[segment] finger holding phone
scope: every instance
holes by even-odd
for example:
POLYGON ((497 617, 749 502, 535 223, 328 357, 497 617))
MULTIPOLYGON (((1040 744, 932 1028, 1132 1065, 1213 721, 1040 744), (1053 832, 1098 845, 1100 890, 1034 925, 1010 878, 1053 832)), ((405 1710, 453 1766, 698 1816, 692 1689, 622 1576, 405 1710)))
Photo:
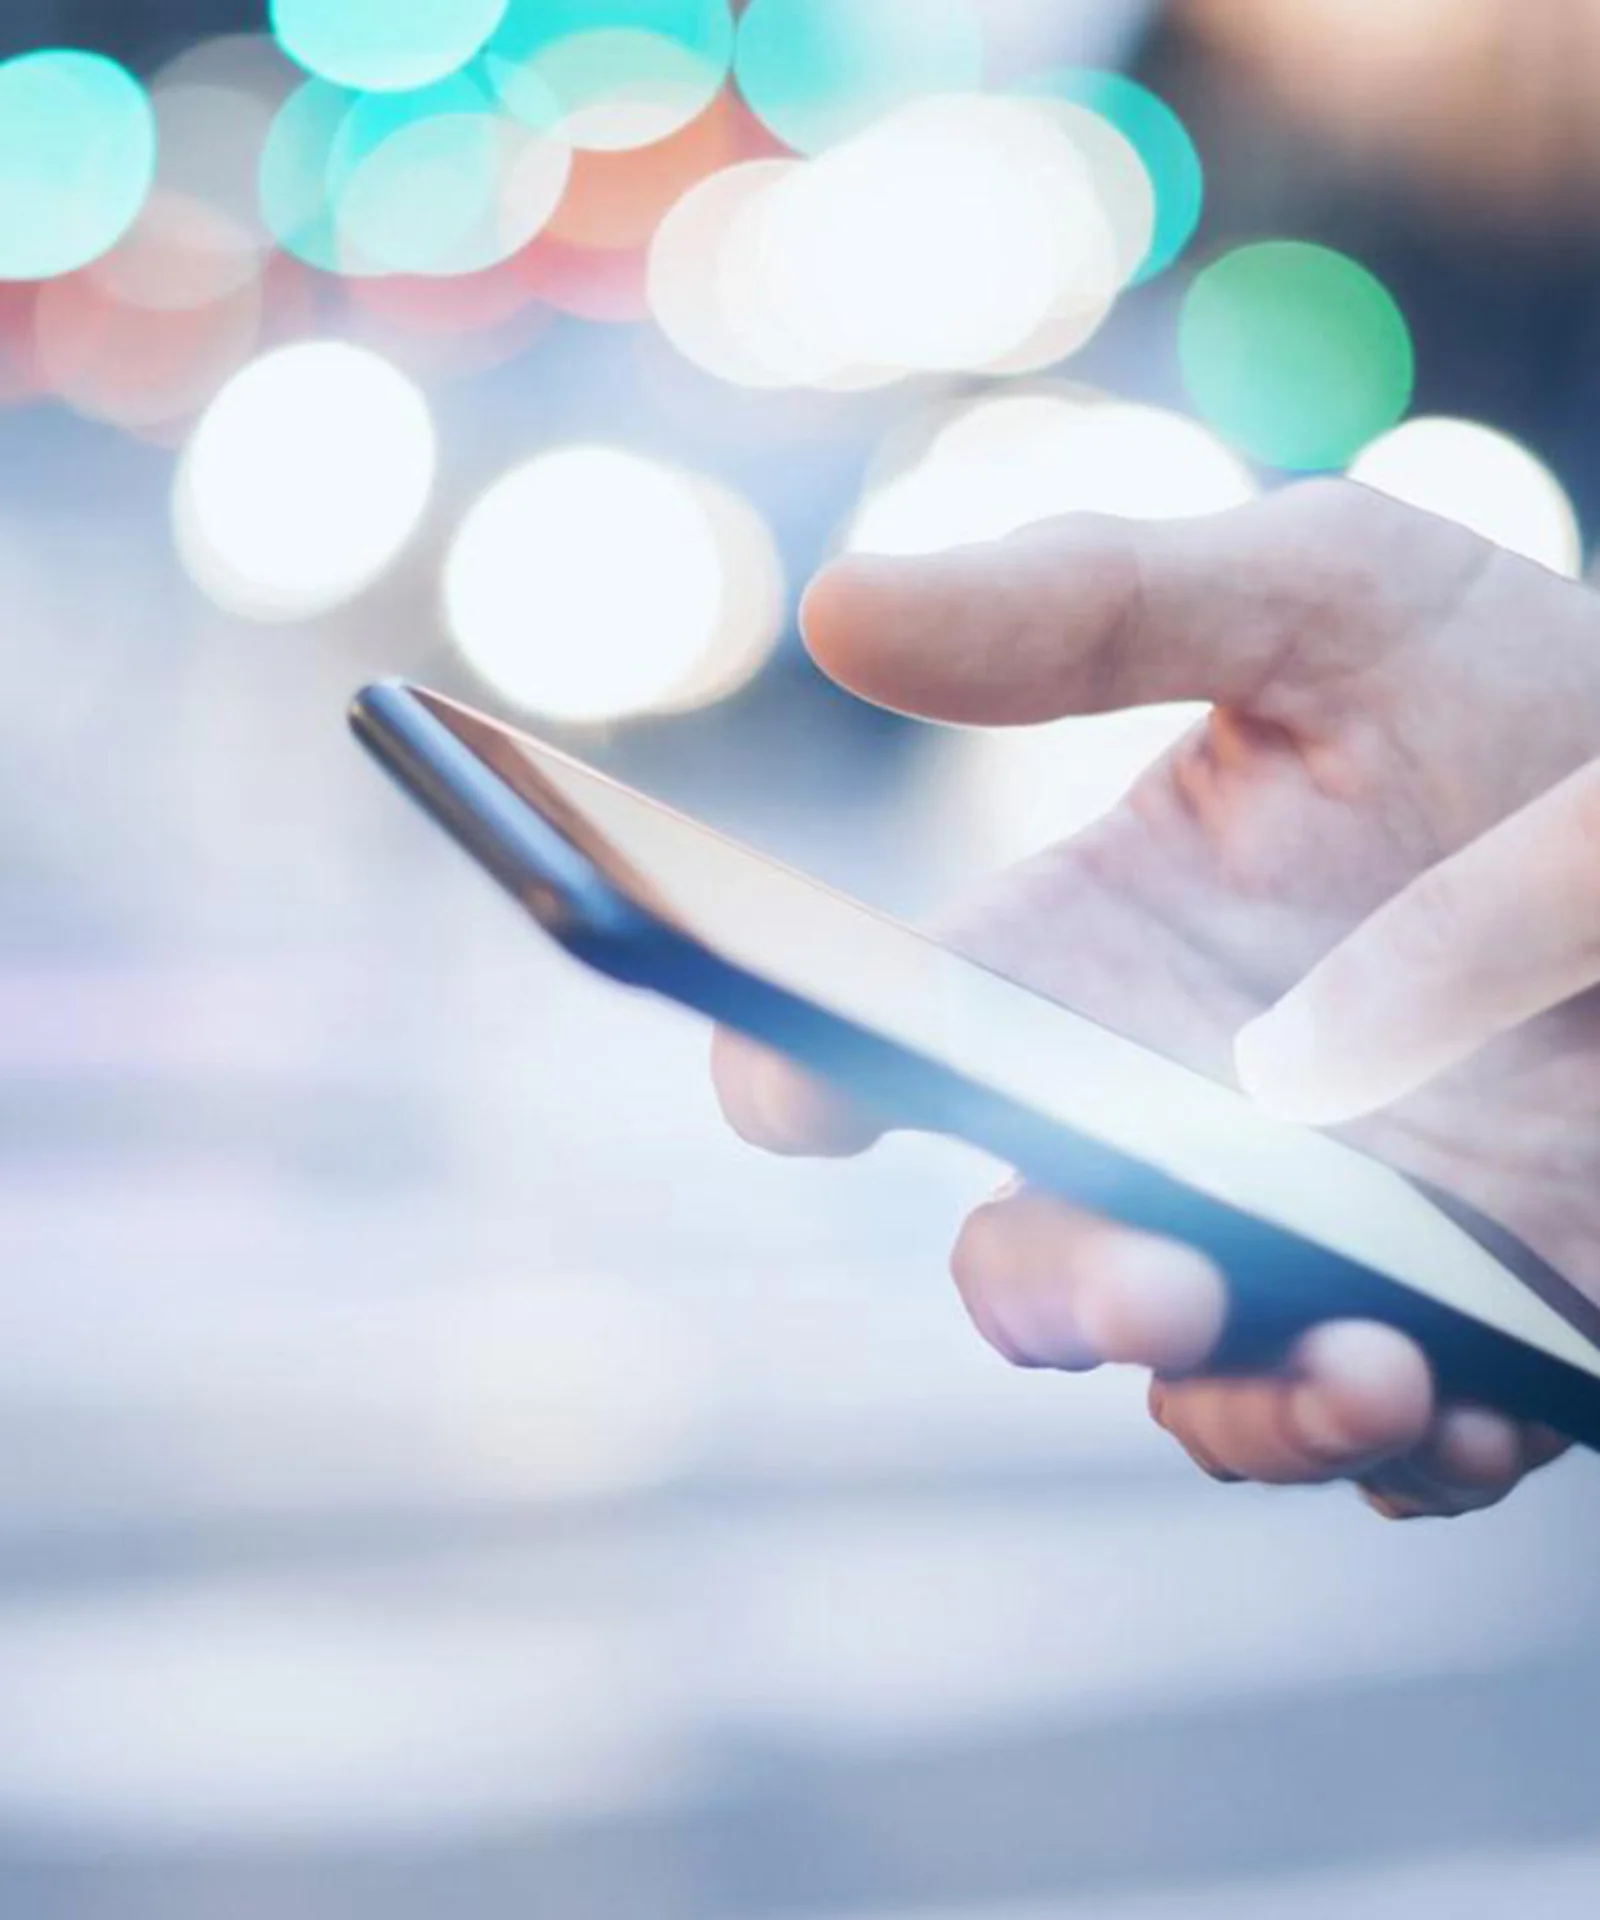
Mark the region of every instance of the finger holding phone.
MULTIPOLYGON (((1286 1114, 1320 1123, 1354 1121, 1349 1138, 1516 1232, 1579 1290, 1600 1299, 1600 1002, 1581 994, 1600 974, 1600 605, 1589 593, 1439 521, 1344 484, 1314 483, 1219 517, 1157 528, 1078 518, 926 560, 847 560, 822 575, 806 604, 807 639, 824 671, 869 700, 940 721, 1005 726, 1176 698, 1212 701, 1212 717, 1144 778, 1108 819, 1001 882, 962 916, 958 939, 976 957, 1219 1078, 1233 1078, 1236 1033, 1245 1083, 1286 1114)), ((1280 1482, 1356 1478, 1384 1513, 1459 1512, 1491 1503, 1562 1449, 1557 1436, 1474 1405, 1441 1403, 1423 1351, 1389 1326, 1336 1321, 1306 1334, 1281 1368, 1249 1378, 1206 1378, 1204 1362, 1226 1313, 1227 1277, 1188 1248, 1114 1225, 1049 1193, 1007 1190, 971 1218, 955 1251, 954 1274, 978 1330, 1015 1363, 1069 1369, 1111 1360, 1153 1368, 1152 1413, 1214 1475, 1280 1482)), ((775 1056, 724 1037, 715 1076, 730 1118, 752 1140, 788 1151, 856 1151, 871 1131, 848 1105, 775 1056)))
MULTIPOLYGON (((1600 737, 1600 657, 1591 596, 1449 524, 1346 485, 1312 484, 1215 518, 1156 527, 1080 516, 925 561, 852 561, 823 574, 805 608, 811 646, 826 670, 867 698, 943 720, 1006 725, 1173 698, 1208 702, 1211 715, 1094 828, 998 881, 938 938, 908 930, 449 697, 395 682, 365 690, 351 718, 376 757, 543 928, 588 966, 724 1023, 716 1080, 737 1129, 780 1152, 856 1153, 888 1123, 952 1134, 1026 1175, 973 1215, 955 1248, 955 1276, 978 1328, 1012 1361, 1071 1370, 1112 1359, 1153 1369, 1153 1413, 1217 1477, 1284 1481, 1354 1478, 1391 1515, 1489 1505, 1572 1437, 1600 1449, 1600 1040, 1593 996, 1567 1001, 1392 1106, 1333 1133, 1274 1116, 1237 1089, 1234 1038, 1295 988, 1346 941, 1441 890, 1437 877, 1551 794, 1578 793, 1600 737)), ((1449 1027, 1410 1062, 1413 1076, 1463 1044, 1449 1027)), ((1543 996, 1571 980, 1547 953, 1543 996)))

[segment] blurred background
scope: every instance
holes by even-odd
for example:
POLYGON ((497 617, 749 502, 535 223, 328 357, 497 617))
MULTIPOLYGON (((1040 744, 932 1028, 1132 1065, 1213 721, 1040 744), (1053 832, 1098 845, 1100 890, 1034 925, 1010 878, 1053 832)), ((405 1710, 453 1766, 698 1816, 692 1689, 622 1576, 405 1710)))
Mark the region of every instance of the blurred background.
POLYGON ((1139 1381, 1010 1376, 969 1333, 942 1273, 952 1229, 995 1172, 953 1147, 903 1140, 850 1168, 765 1163, 718 1127, 695 1023, 587 980, 551 951, 357 758, 340 714, 364 675, 406 672, 515 717, 892 910, 915 914, 1103 809, 1186 719, 1161 711, 990 739, 892 723, 819 684, 793 633, 799 588, 830 551, 928 549, 1080 506, 1147 517, 1219 510, 1301 473, 1351 471, 1574 575, 1600 515, 1600 6, 1557 0, 413 0, 8 0, 0 27, 0 1246, 0 1908, 21 1920, 493 1920, 1218 1920, 1592 1915, 1600 1898, 1600 1480, 1584 1460, 1460 1528, 1384 1529, 1340 1493, 1280 1497, 1201 1482, 1144 1423, 1139 1381))

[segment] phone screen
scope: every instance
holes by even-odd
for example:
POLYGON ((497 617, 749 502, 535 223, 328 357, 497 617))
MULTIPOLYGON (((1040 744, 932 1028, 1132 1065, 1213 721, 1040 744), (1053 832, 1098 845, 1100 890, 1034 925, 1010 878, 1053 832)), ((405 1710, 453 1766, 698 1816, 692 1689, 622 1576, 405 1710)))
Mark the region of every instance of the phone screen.
POLYGON ((1575 1293, 1559 1303, 1535 1290, 1397 1172, 1328 1136, 1265 1116, 1237 1091, 1202 1076, 611 780, 556 750, 431 694, 417 693, 430 712, 643 907, 673 922, 720 957, 860 1027, 873 1031, 985 1088, 1232 1207, 1340 1254, 1600 1379, 1600 1346, 1581 1329, 1590 1305, 1575 1293))

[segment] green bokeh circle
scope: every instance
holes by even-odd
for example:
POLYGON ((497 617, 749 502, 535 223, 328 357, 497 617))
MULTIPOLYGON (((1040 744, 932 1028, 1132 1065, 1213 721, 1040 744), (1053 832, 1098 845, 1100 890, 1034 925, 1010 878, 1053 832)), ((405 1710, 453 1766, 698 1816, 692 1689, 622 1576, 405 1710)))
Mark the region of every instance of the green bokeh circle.
POLYGON ((1416 373, 1411 332, 1395 300, 1370 271, 1341 253, 1305 242, 1271 241, 1244 246, 1220 258, 1197 277, 1183 306, 1179 343, 1184 376, 1196 410, 1232 444, 1264 463, 1295 472, 1341 469, 1366 442, 1395 425, 1410 405, 1416 373))

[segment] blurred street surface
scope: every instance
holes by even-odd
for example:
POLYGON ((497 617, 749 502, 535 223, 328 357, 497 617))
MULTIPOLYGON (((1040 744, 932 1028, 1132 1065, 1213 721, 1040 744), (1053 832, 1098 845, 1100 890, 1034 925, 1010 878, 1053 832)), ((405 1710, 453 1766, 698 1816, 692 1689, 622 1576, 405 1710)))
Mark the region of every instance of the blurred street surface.
MULTIPOLYGON (((342 698, 374 663, 371 641, 227 627, 179 583, 138 453, 70 487, 74 429, 44 415, 13 432, 0 549, 4 954, 0 964, 0 1245, 0 1910, 20 1920, 499 1920, 1211 1920, 1593 1913, 1600 1590, 1595 1466, 1569 1463, 1496 1515, 1454 1527, 1386 1528, 1343 1493, 1279 1496, 1203 1483, 1144 1422, 1139 1382, 1009 1375, 969 1333, 942 1270, 953 1225, 995 1172, 951 1147, 903 1140, 848 1168, 764 1162, 725 1134, 714 1113, 696 1023, 590 980, 554 952, 370 772, 342 734, 342 698)), ((656 744, 658 784, 887 906, 916 907, 963 879, 968 854, 934 837, 913 776, 900 798, 824 808, 796 769, 758 784, 656 744)), ((445 675, 420 614, 381 664, 445 675)))

